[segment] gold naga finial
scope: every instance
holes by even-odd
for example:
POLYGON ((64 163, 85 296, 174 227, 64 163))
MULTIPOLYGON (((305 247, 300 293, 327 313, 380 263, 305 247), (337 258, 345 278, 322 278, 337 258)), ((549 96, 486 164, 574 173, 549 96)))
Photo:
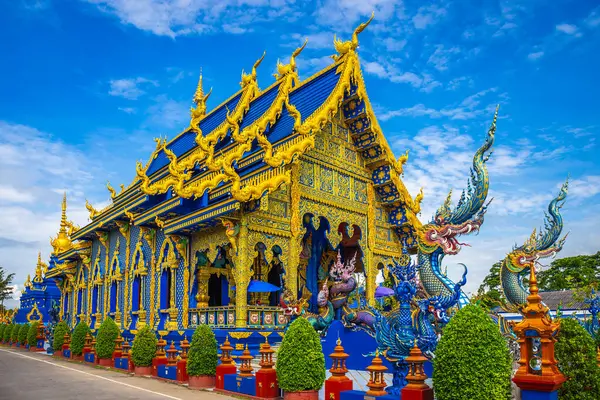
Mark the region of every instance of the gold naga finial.
POLYGON ((44 263, 42 261, 41 256, 41 252, 38 252, 38 258, 36 266, 35 276, 33 280, 34 282, 39 283, 43 282, 44 267, 44 263))
POLYGON ((196 90, 194 94, 193 101, 196 105, 196 108, 191 108, 191 112, 192 116, 197 118, 206 115, 206 102, 212 92, 212 87, 209 92, 205 96, 203 89, 203 77, 201 69, 199 79, 196 90))
POLYGON ((117 195, 116 192, 112 186, 111 186, 109 181, 107 181, 106 186, 108 190, 110 193, 111 199, 114 199, 116 196, 117 195))
POLYGON ((397 170, 399 174, 403 174, 403 168, 404 164, 408 161, 409 157, 409 150, 406 150, 405 154, 401 155, 398 159, 397 162, 397 166, 396 170, 397 170))
POLYGON ((295 59, 302 51, 306 47, 308 40, 306 37, 304 44, 296 49, 291 55, 289 63, 284 65, 278 59, 277 68, 278 73, 274 75, 276 80, 280 80, 287 75, 296 71, 296 63, 295 59))
POLYGON ((125 186, 124 184, 120 184, 121 193, 123 193, 125 190, 125 186))
POLYGON ((334 46, 338 54, 331 57, 336 61, 340 59, 345 55, 356 50, 359 45, 358 39, 358 35, 369 25, 374 18, 374 10, 369 20, 359 25, 353 32, 351 40, 344 42, 340 40, 334 35, 334 46))
POLYGON ((89 202, 86 198, 85 206, 89 213, 89 217, 93 220, 99 213, 99 211, 94 208, 89 202))
POLYGON ((67 232, 67 228, 69 224, 67 220, 66 212, 67 204, 66 196, 66 192, 64 192, 61 208, 61 217, 60 228, 58 234, 56 238, 51 238, 50 242, 54 250, 55 254, 61 253, 68 250, 72 247, 72 243, 67 232))
POLYGON ((244 88, 250 84, 252 82, 256 82, 256 72, 257 68, 261 63, 266 55, 266 51, 264 51, 262 56, 255 62, 253 66, 250 74, 246 74, 243 69, 242 71, 242 75, 240 84, 242 88, 244 88))

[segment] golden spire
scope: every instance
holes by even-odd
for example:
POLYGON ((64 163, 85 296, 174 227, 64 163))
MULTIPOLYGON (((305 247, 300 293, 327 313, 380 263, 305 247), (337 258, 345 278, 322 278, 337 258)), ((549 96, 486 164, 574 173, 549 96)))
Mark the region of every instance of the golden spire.
POLYGON ((38 260, 37 260, 35 276, 33 280, 34 282, 38 283, 42 283, 43 281, 43 269, 44 265, 41 259, 41 252, 39 252, 38 255, 38 260))
POLYGON ((196 104, 195 113, 196 116, 204 116, 206 113, 206 102, 212 92, 212 87, 208 94, 205 95, 203 89, 203 77, 201 69, 198 84, 196 90, 194 94, 193 101, 196 104))
POLYGON ((67 204, 66 195, 66 191, 63 196, 62 204, 61 209, 61 217, 60 228, 58 234, 55 238, 51 238, 51 244, 54 250, 53 253, 58 254, 64 252, 68 250, 72 247, 72 243, 67 233, 67 227, 68 225, 66 213, 67 204))
POLYGON ((31 287, 31 283, 30 274, 28 274, 26 282, 25 281, 24 286, 25 288, 29 288, 31 287))

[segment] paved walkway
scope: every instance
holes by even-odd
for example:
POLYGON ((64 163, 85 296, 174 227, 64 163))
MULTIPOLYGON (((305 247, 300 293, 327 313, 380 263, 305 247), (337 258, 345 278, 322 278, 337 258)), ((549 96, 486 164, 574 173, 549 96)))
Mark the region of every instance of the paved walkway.
POLYGON ((155 379, 138 377, 118 372, 53 358, 43 353, 32 353, 4 347, 0 347, 0 400, 65 400, 86 398, 95 400, 108 399, 132 400, 136 399, 155 400, 193 400, 202 399, 226 400, 234 398, 214 393, 203 391, 193 391, 184 386, 163 382, 155 379))

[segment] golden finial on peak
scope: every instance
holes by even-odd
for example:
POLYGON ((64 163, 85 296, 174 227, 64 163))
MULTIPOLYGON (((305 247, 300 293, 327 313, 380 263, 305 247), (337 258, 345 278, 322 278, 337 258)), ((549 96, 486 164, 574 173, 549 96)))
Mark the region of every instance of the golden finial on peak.
POLYGON ((242 88, 244 88, 253 82, 256 82, 256 72, 257 68, 261 63, 266 55, 266 51, 264 51, 262 56, 255 62, 253 66, 250 74, 246 74, 243 69, 242 71, 242 75, 240 84, 242 88))
POLYGON ((295 59, 302 51, 306 47, 308 40, 306 37, 304 44, 296 49, 291 55, 290 60, 288 64, 282 64, 278 59, 277 66, 277 74, 274 75, 276 80, 279 80, 291 73, 296 72, 296 63, 295 59))
POLYGON ((68 250, 72 247, 72 243, 67 231, 68 223, 66 213, 67 203, 66 196, 66 192, 64 192, 63 198, 61 206, 61 215, 60 228, 58 234, 56 238, 52 238, 50 242, 54 250, 54 254, 61 253, 68 250))
POLYGON ((358 40, 358 36, 371 22, 374 18, 374 10, 369 20, 359 25, 353 32, 352 37, 350 41, 343 42, 334 35, 334 46, 339 55, 332 56, 335 61, 337 61, 347 54, 354 51, 358 48, 359 44, 358 40))
POLYGON ((85 204, 85 206, 89 213, 89 218, 93 220, 99 213, 99 211, 94 208, 90 202, 86 199, 85 204))
POLYGON ((111 199, 114 199, 116 196, 117 195, 115 189, 111 186, 109 181, 107 181, 106 186, 108 190, 110 193, 111 199))
POLYGON ((191 109, 194 118, 203 117, 206 113, 206 102, 212 92, 212 87, 209 92, 205 96, 203 89, 203 79, 202 70, 200 70, 200 74, 198 84, 196 90, 194 94, 193 101, 196 105, 195 109, 191 109))

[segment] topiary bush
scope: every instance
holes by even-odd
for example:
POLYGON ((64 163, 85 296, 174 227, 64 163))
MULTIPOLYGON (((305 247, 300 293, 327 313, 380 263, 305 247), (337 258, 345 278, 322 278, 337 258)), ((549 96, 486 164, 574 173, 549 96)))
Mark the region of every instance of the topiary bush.
POLYGON ((512 361, 506 341, 502 336, 498 327, 484 311, 478 306, 470 304, 458 311, 443 330, 441 338, 437 345, 433 362, 433 386, 437 400, 512 400, 511 390, 512 361))
POLYGON ((155 334, 148 325, 144 325, 138 332, 135 337, 131 349, 131 356, 135 366, 144 367, 148 367, 152 365, 152 361, 156 353, 157 343, 157 339, 155 334))
POLYGON ((286 392, 317 391, 322 387, 325 379, 325 360, 319 335, 308 321, 304 318, 298 318, 291 323, 284 336, 277 355, 276 368, 277 377, 280 388, 286 392))
POLYGON ((596 349, 594 340, 584 328, 576 320, 568 318, 564 318, 560 320, 560 329, 558 335, 558 340, 555 345, 555 357, 558 362, 558 367, 568 380, 563 385, 559 391, 559 398, 562 400, 592 400, 600 398, 600 370, 596 363, 596 349))
POLYGON ((61 321, 54 327, 53 334, 53 349, 56 351, 61 351, 64 343, 64 336, 69 330, 68 326, 65 321, 61 321))
POLYGON ((38 321, 34 321, 29 328, 27 336, 27 343, 28 343, 30 347, 36 347, 37 345, 37 335, 38 331, 39 323, 38 321))
POLYGON ((8 325, 3 323, 1 324, 0 325, 0 340, 1 342, 4 338, 4 330, 5 330, 7 326, 8 325))
POLYGON ((15 324, 11 333, 11 339, 13 343, 18 342, 19 336, 19 332, 21 328, 21 324, 15 324))
POLYGON ((111 359, 115 348, 115 341, 119 335, 120 331, 118 327, 112 318, 107 317, 103 322, 98 330, 96 338, 96 353, 99 358, 104 359, 111 359))
POLYGON ((19 337, 18 339, 21 344, 21 345, 25 345, 27 342, 27 338, 30 327, 31 326, 27 323, 22 325, 19 331, 19 337))
POLYGON ((73 355, 79 356, 83 353, 83 349, 85 344, 85 339, 86 335, 90 332, 90 328, 84 320, 78 323, 73 332, 70 348, 73 355))
POLYGON ((194 332, 190 346, 188 357, 187 366, 186 366, 188 375, 193 376, 200 376, 205 375, 214 376, 216 373, 216 369, 218 360, 217 343, 214 333, 207 325, 199 325, 194 332))
POLYGON ((8 324, 5 329, 3 333, 3 337, 4 341, 8 343, 11 339, 12 333, 14 326, 13 324, 8 324))

